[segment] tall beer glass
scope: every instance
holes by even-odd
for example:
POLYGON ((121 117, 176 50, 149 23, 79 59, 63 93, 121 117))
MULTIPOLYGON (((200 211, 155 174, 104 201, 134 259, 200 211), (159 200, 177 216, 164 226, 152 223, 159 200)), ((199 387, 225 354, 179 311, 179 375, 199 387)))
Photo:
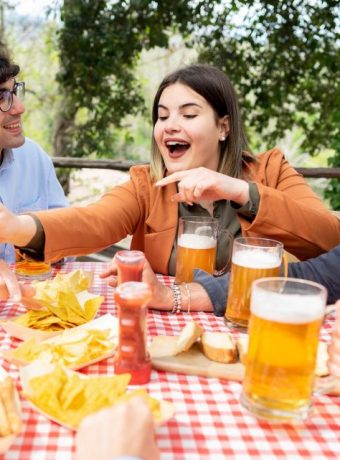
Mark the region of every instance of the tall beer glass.
POLYGON ((255 281, 252 286, 251 301, 251 315, 249 327, 249 343, 246 361, 246 370, 241 398, 241 404, 258 417, 274 421, 289 422, 297 422, 305 419, 308 415, 311 404, 316 359, 320 327, 322 323, 325 310, 326 298, 326 288, 314 282, 288 278, 267 278, 255 281))
POLYGON ((238 238, 234 240, 231 271, 228 298, 225 315, 226 321, 234 327, 241 328, 247 328, 250 313, 250 299, 251 285, 254 280, 265 277, 279 276, 283 250, 283 244, 274 240, 259 238, 245 237, 247 238, 238 238))
POLYGON ((211 274, 214 274, 215 265, 218 229, 218 219, 207 217, 180 217, 179 222, 176 261, 176 272, 175 283, 179 284, 185 282, 191 282, 193 279, 193 269, 198 268, 204 270, 211 274))

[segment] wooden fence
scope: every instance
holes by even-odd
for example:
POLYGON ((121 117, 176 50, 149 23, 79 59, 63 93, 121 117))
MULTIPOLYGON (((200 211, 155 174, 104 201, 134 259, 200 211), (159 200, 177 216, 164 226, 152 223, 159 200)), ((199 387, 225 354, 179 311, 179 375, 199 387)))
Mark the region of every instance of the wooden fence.
MULTIPOLYGON (((107 169, 123 171, 128 171, 132 165, 147 164, 147 162, 124 160, 107 160, 109 159, 94 160, 81 158, 65 157, 53 157, 52 159, 55 167, 76 168, 103 169, 107 169)), ((296 167, 295 169, 305 177, 312 178, 336 178, 340 179, 340 167, 336 168, 306 168, 296 167)))

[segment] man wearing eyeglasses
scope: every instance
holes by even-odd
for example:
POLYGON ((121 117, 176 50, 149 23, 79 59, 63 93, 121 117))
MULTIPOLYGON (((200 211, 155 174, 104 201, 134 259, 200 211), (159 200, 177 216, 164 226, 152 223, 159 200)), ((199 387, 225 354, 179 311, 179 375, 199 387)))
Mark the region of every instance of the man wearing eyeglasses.
MULTIPOLYGON (((12 63, 4 46, 0 42, 0 201, 14 213, 18 213, 67 206, 67 202, 62 188, 57 179, 51 159, 40 146, 24 136, 21 117, 25 110, 22 100, 25 92, 25 82, 17 82, 16 77, 20 70, 19 66, 12 63)), ((10 263, 15 262, 15 250, 11 244, 0 244, 0 258, 10 263)))

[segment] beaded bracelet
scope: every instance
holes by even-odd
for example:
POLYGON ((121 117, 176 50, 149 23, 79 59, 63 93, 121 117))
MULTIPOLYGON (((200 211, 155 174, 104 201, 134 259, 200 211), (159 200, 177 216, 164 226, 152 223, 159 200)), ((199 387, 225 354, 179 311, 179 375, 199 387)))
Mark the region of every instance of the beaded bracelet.
POLYGON ((187 313, 190 313, 191 305, 191 296, 190 289, 188 283, 183 283, 186 290, 186 293, 188 301, 187 313))
POLYGON ((171 288, 173 295, 173 304, 172 313, 176 314, 181 312, 181 292, 179 286, 175 284, 173 284, 173 285, 169 287, 171 288))

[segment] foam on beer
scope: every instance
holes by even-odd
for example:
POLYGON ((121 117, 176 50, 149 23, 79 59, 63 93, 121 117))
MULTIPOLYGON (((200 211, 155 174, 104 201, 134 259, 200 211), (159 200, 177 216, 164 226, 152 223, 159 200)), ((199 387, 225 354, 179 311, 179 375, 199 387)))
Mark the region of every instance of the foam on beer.
POLYGON ((181 235, 178 240, 178 246, 184 247, 192 249, 207 249, 214 248, 216 245, 216 241, 215 239, 205 235, 190 234, 186 233, 181 235))
POLYGON ((258 317, 274 322, 294 324, 302 324, 311 322, 322 318, 324 314, 324 304, 322 298, 310 295, 301 295, 297 294, 285 295, 286 294, 265 291, 260 288, 252 289, 250 311, 258 317))
POLYGON ((237 265, 252 268, 261 268, 261 269, 278 267, 281 263, 280 254, 277 252, 274 253, 262 251, 258 249, 252 249, 250 250, 239 251, 233 254, 232 258, 232 262, 237 265))

